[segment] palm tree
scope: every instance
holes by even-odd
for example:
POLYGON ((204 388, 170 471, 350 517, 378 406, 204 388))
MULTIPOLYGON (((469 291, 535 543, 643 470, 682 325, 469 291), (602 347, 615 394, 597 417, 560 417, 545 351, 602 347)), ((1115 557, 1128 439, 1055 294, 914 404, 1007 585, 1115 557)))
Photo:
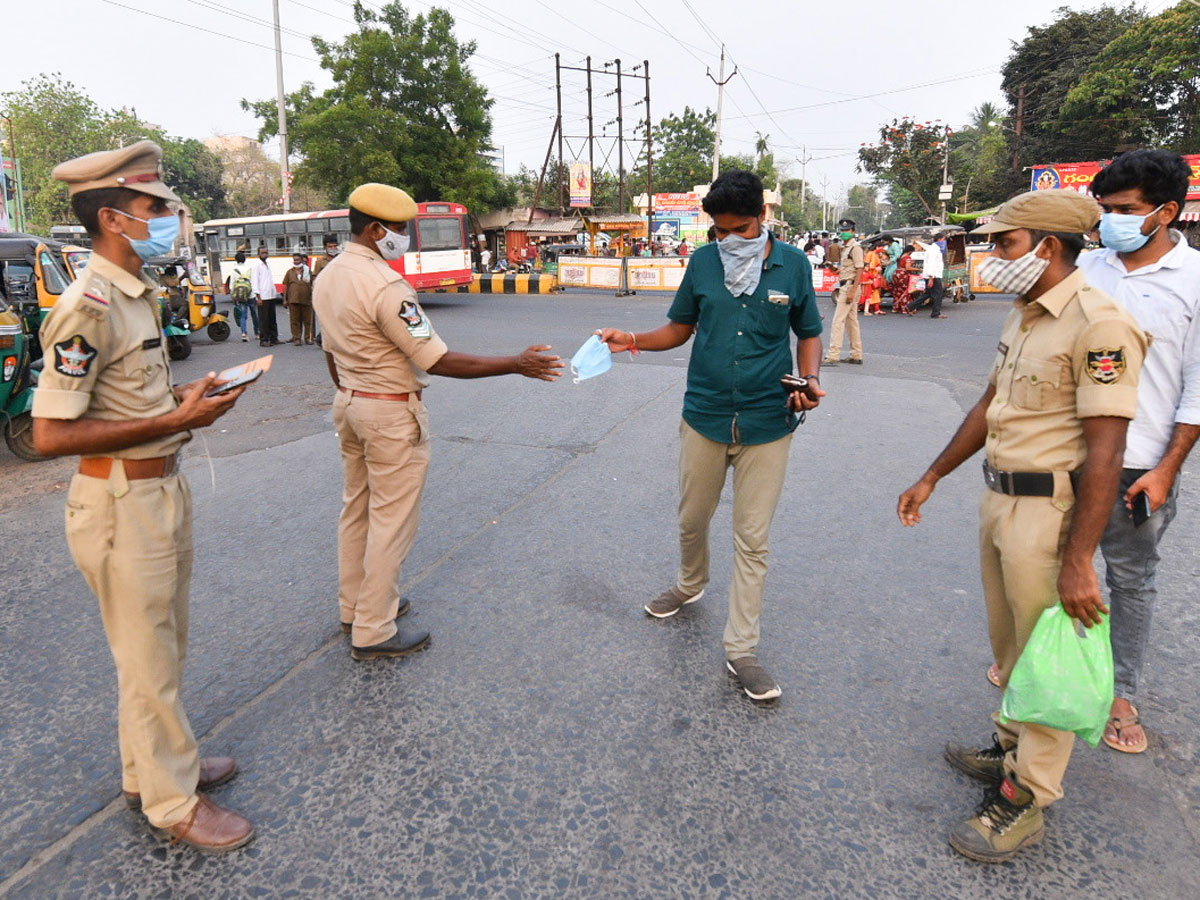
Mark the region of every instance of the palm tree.
POLYGON ((970 128, 980 132, 985 132, 1002 123, 1002 118, 996 105, 989 101, 984 101, 972 111, 970 118, 970 128))
POLYGON ((756 131, 755 152, 758 158, 758 166, 761 168, 763 158, 769 151, 769 134, 764 135, 763 133, 756 131))

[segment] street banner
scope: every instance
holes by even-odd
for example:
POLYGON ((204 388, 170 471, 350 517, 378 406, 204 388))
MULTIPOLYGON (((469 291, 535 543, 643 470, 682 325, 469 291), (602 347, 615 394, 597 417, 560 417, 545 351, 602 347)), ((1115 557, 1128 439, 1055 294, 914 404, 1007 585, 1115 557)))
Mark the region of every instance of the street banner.
POLYGON ((694 192, 678 192, 676 193, 655 193, 654 198, 655 214, 662 213, 685 213, 698 214, 701 210, 701 197, 694 192))
POLYGON ((564 256, 559 261, 559 283, 565 287, 596 288, 605 288, 620 289, 623 259, 616 257, 590 257, 564 256))
POLYGON ((676 218, 654 218, 651 238, 658 239, 669 238, 675 240, 679 240, 681 228, 680 220, 676 218))
POLYGON ((592 206, 592 172, 590 163, 576 162, 569 165, 570 193, 570 207, 575 208, 587 208, 592 206))
MULTIPOLYGON (((1033 166, 1031 172, 1031 190, 1068 189, 1088 194, 1096 176, 1111 160, 1039 165, 1033 166)), ((1185 160, 1191 167, 1192 173, 1186 198, 1190 200, 1200 199, 1200 154, 1184 155, 1185 160)))

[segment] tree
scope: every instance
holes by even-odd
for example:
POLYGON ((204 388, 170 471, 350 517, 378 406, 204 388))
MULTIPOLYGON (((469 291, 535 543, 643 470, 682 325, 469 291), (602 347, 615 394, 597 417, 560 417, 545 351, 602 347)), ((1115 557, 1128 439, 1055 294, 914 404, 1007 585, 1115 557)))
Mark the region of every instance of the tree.
POLYGON ((935 218, 933 208, 941 184, 946 134, 943 128, 930 122, 920 123, 904 117, 881 126, 879 140, 876 144, 864 145, 859 150, 858 170, 872 175, 892 188, 902 188, 918 201, 927 216, 935 218))
POLYGON ((1100 158, 1111 152, 1117 137, 1109 122, 1080 120, 1104 118, 1086 111, 1082 104, 1077 104, 1068 117, 1064 108, 1069 93, 1095 66, 1107 46, 1146 18, 1140 8, 1132 4, 1122 7, 1102 6, 1093 10, 1074 10, 1065 6, 1056 10, 1056 18, 1048 26, 1030 26, 1026 39, 1014 46, 1013 52, 1002 68, 1002 87, 1011 108, 1010 113, 1015 125, 1020 104, 1023 133, 1013 155, 1012 166, 1018 173, 1023 165, 1084 160, 1100 158))
MULTIPOLYGON (((353 6, 357 30, 338 43, 315 37, 311 41, 334 85, 319 96, 310 82, 287 97, 291 147, 302 159, 296 168, 298 180, 327 189, 334 197, 345 198, 355 186, 371 180, 404 186, 417 201, 444 200, 460 202, 479 212, 493 207, 502 197, 502 180, 482 154, 490 149, 492 100, 467 66, 477 47, 474 42, 460 43, 454 35, 454 18, 439 7, 413 17, 398 0, 392 0, 375 11, 358 2, 353 6)), ((242 103, 263 120, 260 139, 277 134, 275 100, 242 103)))
MULTIPOLYGON (((715 114, 709 109, 699 112, 686 105, 681 115, 670 114, 659 122, 654 133, 654 192, 689 192, 697 185, 711 182, 712 159, 715 140, 715 114)), ((644 185, 646 180, 644 162, 640 161, 629 177, 634 184, 644 185)))
POLYGON ((1061 115, 1071 123, 1073 134, 1090 135, 1091 142, 1104 141, 1102 157, 1128 146, 1147 145, 1192 153, 1200 144, 1200 8, 1183 2, 1149 19, 1144 19, 1115 37, 1095 58, 1084 77, 1067 93, 1061 115))
POLYGON ((167 183, 171 185, 189 207, 197 222, 227 213, 219 160, 200 141, 168 136, 161 127, 142 121, 132 109, 103 110, 85 93, 56 74, 44 75, 23 83, 19 90, 2 95, 17 138, 17 153, 21 159, 28 227, 44 234, 53 225, 72 221, 67 187, 50 176, 55 164, 91 152, 125 146, 143 139, 155 140, 163 148, 163 167, 167 183))
POLYGON ((951 171, 955 185, 954 203, 959 212, 984 208, 1000 203, 1021 189, 1024 181, 1023 175, 1013 173, 1010 164, 1012 147, 1010 142, 1011 128, 997 106, 986 100, 972 111, 969 124, 951 135, 951 171))

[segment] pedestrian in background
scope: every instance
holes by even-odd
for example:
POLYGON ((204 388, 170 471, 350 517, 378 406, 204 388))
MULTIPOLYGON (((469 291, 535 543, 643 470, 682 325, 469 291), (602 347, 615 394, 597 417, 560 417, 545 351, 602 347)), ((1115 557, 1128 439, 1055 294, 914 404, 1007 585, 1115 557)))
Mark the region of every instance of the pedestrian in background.
POLYGON ((280 296, 269 263, 269 251, 264 245, 258 248, 258 261, 253 266, 252 272, 255 301, 258 306, 260 345, 264 347, 276 346, 279 342, 276 312, 276 305, 280 296))
MULTIPOLYGON (((1005 686, 1042 612, 1060 602, 1066 612, 1090 629, 1106 613, 1092 559, 1110 516, 1119 483, 1127 429, 1137 410, 1138 384, 1148 339, 1115 300, 1089 284, 1074 264, 1101 212, 1093 199, 1072 190, 1044 190, 1025 193, 1002 205, 992 221, 974 232, 994 235, 995 250, 980 268, 981 277, 1002 291, 1019 295, 1004 327, 985 392, 922 478, 899 497, 898 514, 904 526, 915 526, 937 483, 982 449, 986 451, 984 496, 980 508, 980 562, 992 648, 1005 686)), ((1008 720, 995 712, 993 746, 947 744, 944 757, 953 767, 990 785, 974 817, 953 828, 948 838, 956 851, 979 862, 1002 862, 1044 837, 1043 809, 1063 797, 1062 784, 1076 735, 1042 724, 1008 720)))
POLYGON ((841 248, 838 286, 833 295, 835 314, 831 329, 829 346, 823 365, 838 366, 844 333, 849 332, 850 352, 849 363, 863 365, 863 349, 857 313, 860 287, 865 269, 865 258, 863 249, 855 238, 856 222, 847 218, 839 221, 839 237, 844 243, 841 248))
POLYGON ((407 601, 402 608, 397 584, 400 571, 416 537, 422 493, 431 456, 429 418, 421 397, 433 374, 459 379, 515 374, 552 382, 565 365, 559 357, 544 355, 549 346, 534 346, 513 357, 481 357, 450 351, 419 304, 416 292, 388 263, 403 258, 409 247, 408 223, 417 215, 417 205, 405 191, 379 183, 357 187, 349 196, 351 240, 343 253, 325 268, 314 290, 314 303, 324 325, 323 348, 336 392, 333 411, 344 467, 343 508, 338 526, 339 598, 342 630, 351 635, 351 656, 358 661, 403 656, 423 649, 430 641, 429 632, 399 630, 396 619, 409 611, 407 601))
POLYGON ((721 174, 701 203, 712 220, 717 240, 694 252, 662 328, 639 334, 608 328, 597 332, 613 352, 674 349, 696 335, 688 370, 680 432, 679 568, 673 585, 643 608, 653 618, 668 618, 702 597, 709 581, 709 530, 730 466, 734 471, 733 525, 735 562, 723 640, 727 668, 752 700, 770 700, 782 695, 779 684, 757 658, 771 525, 785 479, 796 414, 816 407, 824 393, 817 387, 814 399, 785 390, 779 378, 792 370, 790 335, 797 336, 797 369, 818 386, 822 327, 813 287, 811 264, 797 248, 773 238, 766 226, 762 179, 750 172, 732 170, 721 174))
POLYGON ((284 276, 283 285, 283 304, 289 311, 291 342, 295 345, 314 344, 312 294, 312 276, 303 254, 297 253, 293 255, 293 265, 284 276))
POLYGON ((1080 265, 1090 283, 1110 294, 1153 336, 1138 390, 1138 414, 1129 429, 1119 493, 1101 544, 1112 611, 1111 633, 1115 671, 1115 698, 1104 742, 1125 753, 1140 753, 1149 746, 1135 702, 1148 645, 1155 602, 1159 546, 1176 512, 1181 468, 1200 434, 1200 256, 1171 225, 1177 222, 1187 197, 1191 168, 1180 155, 1162 150, 1139 150, 1121 155, 1095 177, 1091 189, 1104 210, 1099 229, 1105 248, 1083 255, 1080 265), (1150 516, 1145 522, 1132 516, 1138 503, 1147 503, 1150 516))
POLYGON ((179 468, 179 453, 195 428, 208 426, 230 410, 245 387, 214 397, 206 396, 216 381, 213 374, 173 390, 154 282, 142 273, 144 262, 169 252, 179 234, 178 197, 161 180, 161 148, 151 141, 139 141, 123 149, 94 153, 58 165, 51 174, 69 186, 72 209, 92 240, 93 252, 86 270, 62 295, 40 331, 47 362, 34 397, 34 443, 41 454, 81 455, 67 495, 66 534, 72 556, 96 598, 118 675, 118 732, 124 799, 160 833, 206 851, 230 851, 251 841, 255 827, 239 814, 218 806, 203 792, 233 778, 238 764, 229 757, 202 759, 179 695, 188 640, 189 593, 193 567, 192 494, 179 468))
POLYGON ((235 322, 240 326, 243 342, 248 340, 248 322, 252 319, 255 338, 259 337, 259 320, 257 304, 254 299, 253 274, 253 265, 247 262, 245 251, 239 250, 235 254, 235 265, 225 283, 226 293, 231 296, 235 304, 234 308, 235 322))
POLYGON ((323 242, 323 254, 314 262, 312 270, 312 278, 314 282, 328 264, 333 261, 340 252, 339 241, 335 234, 330 233, 325 236, 323 242))

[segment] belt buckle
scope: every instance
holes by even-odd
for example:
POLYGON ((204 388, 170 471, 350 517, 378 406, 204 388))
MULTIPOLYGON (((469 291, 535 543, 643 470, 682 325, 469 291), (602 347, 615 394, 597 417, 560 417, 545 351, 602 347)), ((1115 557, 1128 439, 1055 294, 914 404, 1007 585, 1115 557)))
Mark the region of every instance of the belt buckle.
POLYGON ((983 468, 985 479, 985 484, 991 489, 995 490, 997 487, 997 471, 985 463, 983 468))
POLYGON ((1012 496, 1016 496, 1014 472, 1001 472, 1001 484, 1005 494, 1012 496))

